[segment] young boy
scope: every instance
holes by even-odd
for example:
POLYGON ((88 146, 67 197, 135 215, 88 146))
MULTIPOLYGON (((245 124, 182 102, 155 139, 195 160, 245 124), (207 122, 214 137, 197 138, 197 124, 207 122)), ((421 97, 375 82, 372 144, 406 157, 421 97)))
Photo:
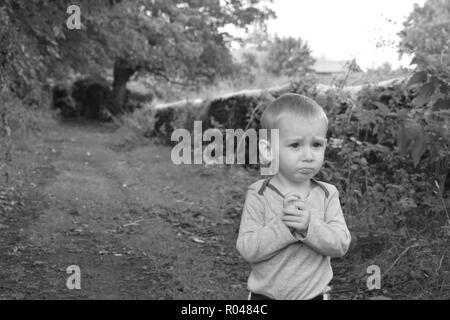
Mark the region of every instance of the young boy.
POLYGON ((330 258, 344 256, 350 246, 351 237, 345 222, 340 204, 338 191, 334 185, 312 179, 320 169, 324 160, 328 122, 326 115, 323 110, 314 100, 298 94, 285 94, 271 103, 264 112, 261 119, 262 128, 279 130, 279 141, 260 140, 259 147, 262 155, 269 161, 278 161, 278 172, 271 178, 257 181, 248 188, 237 243, 237 248, 243 258, 251 264, 251 272, 247 282, 251 300, 269 299, 292 300, 327 299, 328 285, 333 276, 330 258))

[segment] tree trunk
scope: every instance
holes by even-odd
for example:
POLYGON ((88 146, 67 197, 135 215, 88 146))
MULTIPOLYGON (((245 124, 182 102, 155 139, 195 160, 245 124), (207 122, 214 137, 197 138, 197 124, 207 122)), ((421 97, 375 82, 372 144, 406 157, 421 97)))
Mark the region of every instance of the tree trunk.
POLYGON ((113 86, 113 91, 112 96, 113 100, 111 113, 115 115, 124 113, 126 103, 128 98, 127 95, 126 85, 128 81, 135 72, 136 68, 127 60, 123 58, 117 58, 114 64, 113 77, 114 75, 113 86))

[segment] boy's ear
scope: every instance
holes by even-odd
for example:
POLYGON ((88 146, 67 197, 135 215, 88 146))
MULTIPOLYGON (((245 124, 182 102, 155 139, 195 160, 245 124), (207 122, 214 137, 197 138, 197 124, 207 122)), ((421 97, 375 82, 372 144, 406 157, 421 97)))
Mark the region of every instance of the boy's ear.
POLYGON ((268 140, 264 139, 260 139, 258 143, 260 156, 261 160, 261 164, 266 164, 270 163, 273 159, 273 156, 270 143, 268 140))

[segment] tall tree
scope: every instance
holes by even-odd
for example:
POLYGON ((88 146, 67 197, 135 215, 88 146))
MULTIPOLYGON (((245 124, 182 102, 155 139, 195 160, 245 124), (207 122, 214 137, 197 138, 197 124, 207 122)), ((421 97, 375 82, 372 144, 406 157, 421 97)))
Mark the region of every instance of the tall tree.
POLYGON ((423 6, 416 5, 404 24, 404 29, 399 33, 401 40, 398 51, 402 54, 412 54, 414 57, 411 64, 417 64, 417 70, 410 82, 411 85, 416 84, 420 84, 418 97, 415 101, 420 105, 429 104, 434 109, 448 108, 450 100, 450 0, 427 0, 423 6))
POLYGON ((216 76, 231 72, 232 59, 227 43, 233 38, 224 31, 224 27, 231 24, 238 28, 244 28, 255 22, 263 23, 275 14, 265 6, 266 0, 101 0, 96 1, 82 0, 63 0, 59 1, 41 0, 2 0, 0 4, 0 15, 7 17, 9 27, 20 37, 24 38, 21 44, 14 43, 14 39, 9 36, 10 52, 15 51, 20 54, 9 58, 10 71, 16 74, 17 78, 30 79, 26 72, 34 72, 33 77, 51 75, 61 77, 70 69, 80 73, 98 72, 113 68, 113 92, 115 104, 112 111, 122 113, 125 96, 125 86, 130 77, 139 72, 179 83, 185 83, 191 81, 212 81, 216 76), (82 30, 69 30, 66 25, 66 21, 69 16, 66 12, 69 5, 78 5, 81 10, 82 30))
POLYGON ((403 53, 427 55, 440 55, 449 53, 450 43, 450 0, 427 0, 422 7, 417 4, 414 5, 414 8, 404 23, 404 28, 400 33, 401 38, 400 47, 400 52, 403 53))
POLYGON ((280 38, 276 36, 269 46, 267 59, 265 65, 265 69, 269 72, 278 75, 297 76, 302 75, 310 71, 310 68, 315 61, 311 55, 311 51, 308 44, 299 38, 288 37, 286 38, 280 38))
POLYGON ((400 33, 401 40, 399 50, 401 54, 408 53, 414 56, 412 61, 417 67, 408 84, 417 88, 417 97, 413 100, 416 105, 413 119, 406 114, 398 114, 401 121, 401 129, 399 133, 399 141, 400 151, 405 153, 409 150, 415 166, 419 163, 421 158, 428 151, 434 171, 438 175, 439 190, 445 190, 445 182, 450 171, 450 132, 449 128, 450 120, 449 108, 450 104, 450 0, 427 0, 423 6, 416 5, 404 24, 404 28, 400 33))

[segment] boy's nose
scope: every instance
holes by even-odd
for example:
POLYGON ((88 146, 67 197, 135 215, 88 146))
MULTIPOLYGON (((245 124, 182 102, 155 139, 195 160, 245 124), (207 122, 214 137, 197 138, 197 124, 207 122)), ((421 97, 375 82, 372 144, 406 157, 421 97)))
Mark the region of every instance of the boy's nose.
POLYGON ((301 158, 304 160, 302 161, 310 162, 314 160, 313 158, 313 154, 310 148, 306 147, 307 148, 303 148, 301 158))

